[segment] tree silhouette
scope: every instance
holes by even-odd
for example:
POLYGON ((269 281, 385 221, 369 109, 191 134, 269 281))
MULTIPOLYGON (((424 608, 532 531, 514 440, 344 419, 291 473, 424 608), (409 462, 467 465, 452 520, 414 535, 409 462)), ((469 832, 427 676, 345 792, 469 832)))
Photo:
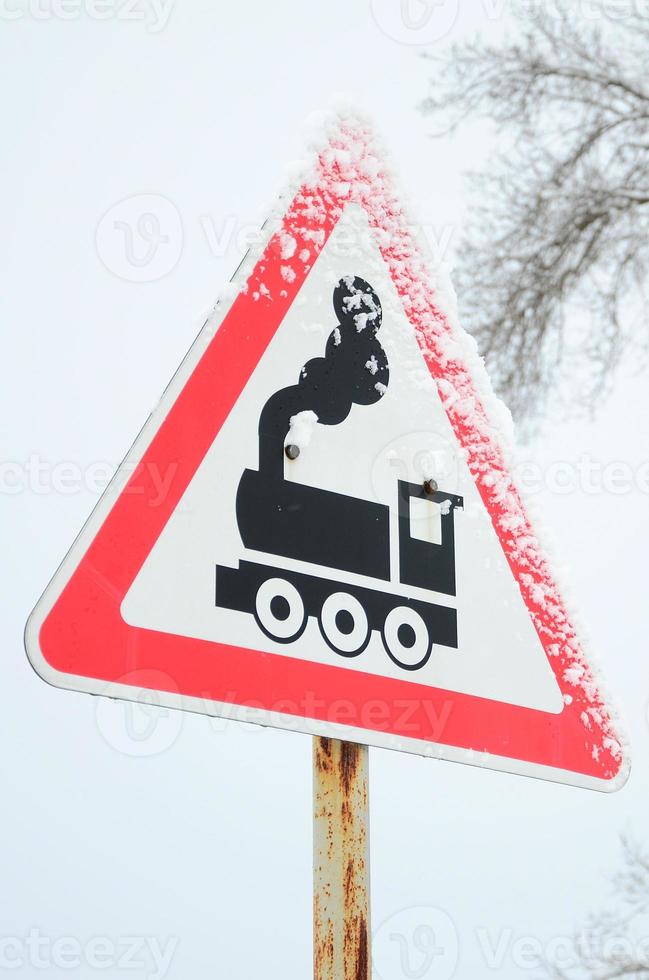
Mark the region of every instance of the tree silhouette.
POLYGON ((554 980, 615 980, 620 977, 629 980, 647 980, 649 976, 649 936, 647 929, 649 918, 649 857, 631 840, 622 838, 624 857, 622 869, 614 878, 616 897, 615 912, 606 911, 592 917, 575 934, 569 947, 562 950, 561 956, 544 964, 546 975, 554 980))
POLYGON ((556 397, 566 379, 570 379, 569 403, 590 409, 607 389, 623 354, 631 354, 635 364, 645 364, 649 345, 645 297, 649 257, 649 13, 632 3, 615 22, 592 4, 556 2, 520 15, 520 32, 496 45, 477 39, 430 58, 435 64, 430 94, 420 108, 446 133, 470 116, 490 118, 499 129, 499 152, 484 175, 475 177, 476 208, 461 246, 457 283, 465 324, 476 337, 497 385, 518 418, 529 418, 543 408, 549 391, 556 397))

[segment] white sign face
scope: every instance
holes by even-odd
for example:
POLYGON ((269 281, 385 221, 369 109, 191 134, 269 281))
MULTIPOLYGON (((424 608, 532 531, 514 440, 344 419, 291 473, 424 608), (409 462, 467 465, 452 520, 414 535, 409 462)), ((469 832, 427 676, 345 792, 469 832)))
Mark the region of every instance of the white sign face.
POLYGON ((124 468, 58 572, 27 626, 28 652, 38 672, 60 686, 136 699, 142 691, 164 704, 607 789, 620 785, 627 773, 620 746, 512 482, 483 402, 491 397, 477 359, 439 304, 440 291, 423 279, 419 254, 384 177, 370 162, 375 152, 366 133, 343 128, 319 161, 316 181, 304 184, 259 259, 243 264, 234 301, 210 320, 124 464, 124 468), (153 470, 169 476, 164 500, 151 488, 153 470))

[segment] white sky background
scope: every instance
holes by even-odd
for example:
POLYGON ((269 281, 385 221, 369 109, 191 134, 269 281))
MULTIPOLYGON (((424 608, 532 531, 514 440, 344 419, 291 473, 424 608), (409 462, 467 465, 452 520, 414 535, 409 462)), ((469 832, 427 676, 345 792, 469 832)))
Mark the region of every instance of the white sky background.
MULTIPOLYGON (((22 648, 23 621, 97 499, 92 490, 55 487, 51 467, 64 461, 82 469, 120 460, 200 327, 204 314, 244 252, 241 236, 261 221, 289 163, 304 151, 302 120, 342 91, 372 112, 398 168, 413 212, 439 236, 455 230, 466 212, 462 169, 475 165, 484 130, 472 127, 451 140, 433 142, 414 105, 424 96, 430 71, 419 50, 381 31, 367 2, 216 4, 207 0, 176 0, 166 27, 156 33, 139 20, 23 16, 12 21, 0 16, 1 205, 2 458, 23 466, 33 456, 45 467, 38 478, 24 472, 22 493, 1 493, 3 563, 0 582, 4 679, 1 689, 0 937, 18 937, 23 965, 13 977, 68 976, 70 969, 38 969, 24 939, 33 928, 49 939, 145 937, 152 944, 178 939, 168 978, 304 978, 311 971, 311 748, 309 738, 164 712, 135 713, 137 730, 153 724, 153 737, 139 742, 127 736, 125 707, 49 688, 31 671, 22 648), (181 216, 182 235, 169 224, 173 269, 155 282, 128 282, 118 276, 119 244, 94 246, 101 215, 122 199, 144 194, 164 195, 181 216)), ((618 866, 620 830, 645 835, 649 772, 647 746, 646 567, 649 515, 647 492, 613 493, 599 485, 579 489, 577 477, 569 494, 545 488, 536 495, 594 650, 625 717, 635 752, 631 781, 618 795, 608 796, 381 751, 372 751, 373 924, 408 937, 417 923, 433 925, 447 951, 430 976, 449 976, 456 957, 446 915, 458 933, 456 978, 531 976, 514 941, 528 936, 546 945, 599 907, 611 890, 605 876, 618 866), (480 948, 486 934, 501 956, 494 969, 480 948)), ((623 378, 595 422, 549 427, 528 451, 546 467, 588 454, 599 467, 618 462, 636 468, 648 458, 646 378, 623 378)), ((470 0, 442 44, 474 29, 499 32, 508 18, 492 19, 498 4, 470 0)), ((376 952, 397 980, 410 974, 384 951, 381 931, 376 952)), ((76 975, 122 977, 116 959, 103 971, 83 966, 76 975)), ((151 958, 132 977, 155 975, 151 958)), ((422 953, 410 944, 412 970, 422 963, 422 953)), ((27 9, 22 0, 7 0, 1 10, 27 9)), ((137 214, 137 202, 122 215, 128 222, 137 214)), ((378 1, 379 21, 393 31, 378 1)), ((160 15, 145 7, 149 25, 160 15)))

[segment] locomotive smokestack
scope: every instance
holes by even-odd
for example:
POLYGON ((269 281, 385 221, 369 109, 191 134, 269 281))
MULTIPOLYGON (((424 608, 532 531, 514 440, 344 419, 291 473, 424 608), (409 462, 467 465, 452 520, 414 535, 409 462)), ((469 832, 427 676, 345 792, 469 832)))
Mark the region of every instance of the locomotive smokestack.
POLYGON ((327 341, 324 357, 312 359, 302 368, 298 384, 278 391, 269 399, 261 413, 259 428, 259 471, 283 479, 285 438, 292 418, 303 412, 313 412, 320 424, 337 425, 347 418, 353 404, 371 405, 383 398, 389 383, 389 369, 386 355, 377 337, 382 318, 381 304, 375 291, 364 279, 348 275, 340 280, 333 293, 333 305, 338 322, 327 341))

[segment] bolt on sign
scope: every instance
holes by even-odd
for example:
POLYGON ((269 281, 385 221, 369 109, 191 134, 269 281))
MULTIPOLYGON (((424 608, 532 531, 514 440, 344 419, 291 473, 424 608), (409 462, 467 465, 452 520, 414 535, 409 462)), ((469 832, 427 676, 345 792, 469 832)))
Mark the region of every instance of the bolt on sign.
POLYGON ((457 321, 452 292, 441 268, 429 265, 424 242, 398 200, 383 154, 366 122, 343 114, 327 122, 312 162, 269 222, 266 242, 242 262, 226 298, 219 302, 32 614, 26 630, 27 653, 39 675, 56 686, 180 708, 602 789, 618 788, 628 769, 622 745, 508 468, 507 415, 492 394, 482 363, 457 321), (162 500, 153 474, 169 475, 162 500))

